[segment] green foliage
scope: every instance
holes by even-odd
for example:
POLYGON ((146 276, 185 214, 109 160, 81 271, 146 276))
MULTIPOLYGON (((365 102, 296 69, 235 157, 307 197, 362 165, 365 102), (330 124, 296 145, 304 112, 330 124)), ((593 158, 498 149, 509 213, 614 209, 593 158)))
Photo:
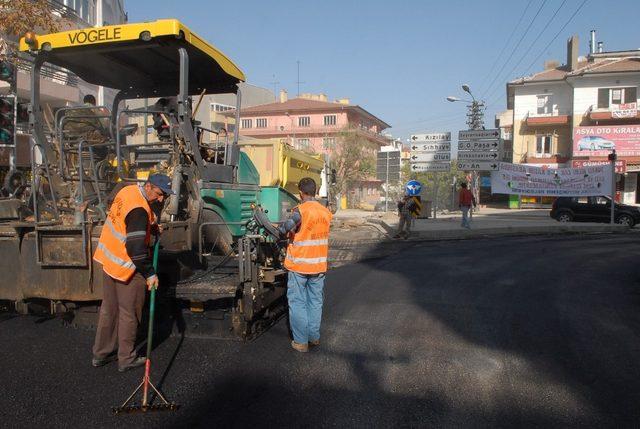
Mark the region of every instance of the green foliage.
POLYGON ((336 169, 336 183, 333 187, 334 194, 346 194, 353 184, 375 175, 376 162, 375 159, 375 152, 376 146, 371 142, 361 135, 354 129, 346 129, 336 138, 336 145, 330 153, 330 156, 332 168, 336 169))
POLYGON ((456 162, 451 162, 451 168, 449 172, 411 172, 409 164, 403 165, 402 172, 403 183, 413 180, 418 180, 422 185, 422 190, 421 195, 423 200, 428 200, 433 201, 435 206, 439 209, 451 209, 453 204, 455 207, 454 197, 457 193, 459 183, 466 180, 465 172, 457 170, 456 162), (435 201, 436 195, 436 187, 437 189, 437 201, 435 201))

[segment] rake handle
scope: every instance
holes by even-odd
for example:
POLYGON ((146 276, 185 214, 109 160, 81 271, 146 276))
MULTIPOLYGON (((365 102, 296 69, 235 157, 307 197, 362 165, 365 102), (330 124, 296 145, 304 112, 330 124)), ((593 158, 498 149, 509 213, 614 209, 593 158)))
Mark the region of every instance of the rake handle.
MULTIPOLYGON (((152 349, 153 332, 153 328, 155 313, 155 306, 156 288, 152 286, 150 293, 149 315, 146 358, 143 391, 143 406, 147 406, 149 381, 150 379, 150 372, 151 362, 150 358, 152 349)), ((160 239, 158 235, 155 242, 153 253, 153 267, 157 274, 158 259, 160 239)))

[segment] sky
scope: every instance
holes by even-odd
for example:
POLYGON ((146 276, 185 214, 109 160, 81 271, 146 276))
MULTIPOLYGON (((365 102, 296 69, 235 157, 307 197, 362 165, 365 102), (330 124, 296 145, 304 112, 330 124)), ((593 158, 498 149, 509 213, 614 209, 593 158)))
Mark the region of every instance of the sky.
POLYGON ((580 56, 588 54, 590 30, 596 30, 597 40, 604 42, 605 51, 640 49, 639 0, 619 0, 615 2, 601 2, 593 0, 500 0, 460 1, 399 0, 393 1, 315 0, 222 1, 204 0, 124 0, 130 23, 165 18, 177 18, 232 59, 244 72, 249 83, 271 89, 287 89, 290 98, 297 94, 298 60, 300 72, 300 92, 325 93, 330 99, 347 98, 392 126, 387 132, 404 141, 413 133, 466 130, 466 103, 445 101, 447 96, 470 98, 460 87, 468 83, 474 96, 486 103, 485 128, 493 128, 495 114, 506 109, 506 82, 542 70, 544 61, 551 58, 566 63, 566 40, 573 35, 579 35, 580 56))

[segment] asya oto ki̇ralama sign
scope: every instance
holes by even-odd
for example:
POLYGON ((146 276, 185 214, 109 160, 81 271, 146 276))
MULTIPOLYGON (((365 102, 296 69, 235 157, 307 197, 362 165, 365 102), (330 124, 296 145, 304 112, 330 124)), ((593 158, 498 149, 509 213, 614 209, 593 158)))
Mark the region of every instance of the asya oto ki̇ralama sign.
POLYGON ((492 193, 534 196, 593 196, 610 195, 612 188, 612 176, 611 165, 602 165, 574 168, 550 168, 536 167, 518 164, 500 163, 499 169, 491 173, 491 185, 492 193))

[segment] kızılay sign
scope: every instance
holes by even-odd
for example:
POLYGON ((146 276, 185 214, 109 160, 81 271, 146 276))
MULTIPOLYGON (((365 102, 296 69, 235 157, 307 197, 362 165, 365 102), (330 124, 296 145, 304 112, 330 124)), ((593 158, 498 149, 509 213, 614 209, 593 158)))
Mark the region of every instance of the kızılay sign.
POLYGON ((573 131, 573 155, 582 157, 585 156, 607 156, 614 148, 619 156, 640 156, 640 125, 605 125, 601 126, 593 126, 575 127, 573 131))

